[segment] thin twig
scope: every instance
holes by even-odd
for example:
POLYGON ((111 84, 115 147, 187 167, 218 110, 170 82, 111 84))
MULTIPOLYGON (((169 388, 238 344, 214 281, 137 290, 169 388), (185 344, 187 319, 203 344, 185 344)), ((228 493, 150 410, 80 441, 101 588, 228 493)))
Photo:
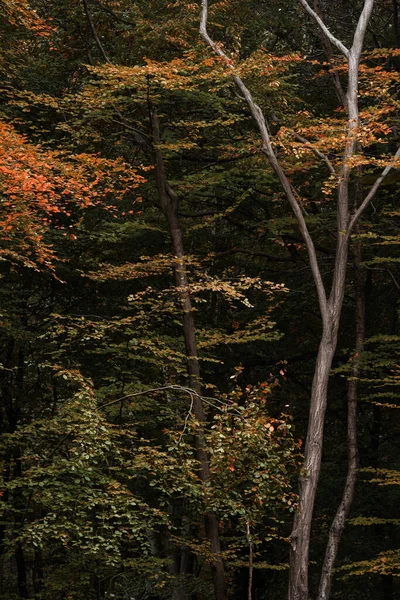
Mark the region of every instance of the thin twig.
POLYGON ((396 159, 400 157, 400 146, 397 151, 393 157, 391 162, 383 171, 379 178, 378 178, 366 197, 358 209, 356 210, 351 219, 346 233, 347 239, 350 236, 355 225, 367 207, 373 199, 384 180, 389 173, 395 166, 396 159))
POLYGON ((299 0, 299 1, 308 13, 313 17, 324 34, 330 41, 334 45, 342 52, 346 58, 349 58, 350 52, 348 48, 337 38, 335 37, 324 23, 317 13, 313 10, 306 0, 299 0))
POLYGON ((184 422, 184 426, 182 431, 177 442, 177 446, 179 446, 184 435, 186 431, 189 418, 190 418, 192 412, 194 400, 194 397, 192 393, 191 398, 191 402, 189 410, 187 414, 186 415, 184 422))
POLYGON ((296 133, 294 133, 294 137, 299 141, 308 147, 314 154, 325 162, 328 168, 332 174, 336 174, 336 171, 328 157, 317 149, 311 142, 302 136, 296 133))
POLYGON ((82 0, 86 16, 93 36, 97 46, 104 60, 109 64, 111 64, 111 62, 105 51, 103 46, 99 38, 90 12, 88 6, 87 0, 82 0))
MULTIPOLYGON (((152 388, 138 392, 133 393, 116 399, 105 404, 98 406, 99 410, 104 408, 118 403, 128 399, 145 395, 156 392, 170 390, 179 391, 188 394, 191 398, 196 397, 200 399, 204 402, 220 411, 220 408, 211 402, 210 399, 199 394, 194 390, 188 387, 181 386, 177 385, 169 385, 167 386, 161 386, 156 388, 152 388)), ((230 405, 217 398, 212 397, 211 400, 218 403, 224 407, 229 407, 230 405)), ((242 416, 240 411, 234 410, 238 415, 242 416)))
POLYGON ((114 119, 111 121, 122 126, 129 130, 131 130, 140 135, 144 137, 149 139, 149 136, 144 132, 138 129, 137 129, 131 125, 121 121, 114 119))

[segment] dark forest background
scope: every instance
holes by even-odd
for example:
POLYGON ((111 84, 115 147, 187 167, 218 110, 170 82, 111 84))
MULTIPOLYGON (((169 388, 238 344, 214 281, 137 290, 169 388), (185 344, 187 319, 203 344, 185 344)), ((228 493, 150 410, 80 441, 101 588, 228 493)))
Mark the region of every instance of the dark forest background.
MULTIPOLYGON (((321 331, 318 301, 302 237, 278 181, 262 155, 255 125, 234 87, 228 67, 209 51, 198 34, 199 5, 178 0, 1 0, 0 5, 0 229, 0 464, 0 599, 89 600, 181 600, 214 598, 210 521, 215 519, 231 599, 280 600, 286 596, 290 534, 308 417, 310 389, 321 331), (207 452, 209 476, 199 472, 199 442, 207 452), (195 347, 186 334, 194 317, 195 347), (162 192, 159 184, 161 163, 165 182, 162 192)), ((393 169, 364 215, 352 239, 338 347, 330 380, 322 468, 314 517, 310 555, 310 597, 315 598, 329 528, 342 494, 347 468, 347 395, 354 360, 358 360, 358 437, 360 466, 354 502, 342 539, 331 598, 338 600, 394 600, 400 597, 399 507, 400 503, 399 428, 400 343, 399 306, 399 172, 393 169), (355 293, 365 301, 365 346, 361 354, 355 351, 355 293)), ((334 183, 325 162, 308 147, 313 143, 332 163, 342 154, 344 113, 338 90, 345 84, 345 66, 335 51, 332 55, 312 20, 295 0, 224 0, 210 5, 209 27, 237 65, 268 118, 276 149, 302 204, 326 282, 331 278, 335 247, 334 183)), ((371 162, 354 164, 353 201, 376 182, 386 157, 395 153, 399 138, 400 9, 397 0, 379 0, 368 29, 360 78, 364 149, 371 162)), ((350 40, 363 3, 357 0, 320 1, 319 11, 341 40, 350 40)))

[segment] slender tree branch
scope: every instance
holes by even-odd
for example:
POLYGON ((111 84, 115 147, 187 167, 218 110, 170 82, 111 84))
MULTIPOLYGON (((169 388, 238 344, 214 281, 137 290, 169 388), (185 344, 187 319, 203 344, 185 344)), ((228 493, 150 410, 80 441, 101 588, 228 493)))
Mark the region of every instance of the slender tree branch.
POLYGON ((399 289, 400 291, 400 286, 398 282, 390 269, 386 266, 386 270, 387 272, 390 276, 394 284, 398 291, 399 289))
POLYGON ((130 130, 144 137, 145 138, 149 138, 149 136, 145 133, 144 132, 137 129, 129 124, 125 123, 125 122, 114 119, 111 121, 122 126, 129 130, 130 130))
POLYGON ((311 142, 302 136, 296 133, 295 132, 294 136, 296 139, 308 147, 314 154, 325 162, 331 174, 336 174, 336 171, 328 157, 317 149, 311 142))
POLYGON ((338 39, 333 35, 317 13, 311 7, 306 0, 299 0, 299 1, 305 9, 314 19, 317 23, 324 35, 329 39, 331 43, 339 49, 346 58, 349 58, 350 52, 348 48, 338 39))
POLYGON ((251 256, 267 258, 269 260, 279 262, 296 262, 294 257, 284 256, 279 257, 266 252, 248 250, 248 249, 236 247, 226 251, 219 252, 215 255, 217 259, 218 258, 225 255, 234 254, 246 254, 251 256))
POLYGON ((369 192, 364 200, 356 211, 353 215, 350 221, 346 235, 348 239, 351 234, 355 225, 367 207, 371 202, 374 198, 381 185, 389 173, 395 166, 396 159, 400 157, 400 146, 397 151, 393 157, 391 164, 386 167, 369 192))
MULTIPOLYGON (((340 77, 336 69, 330 69, 329 74, 334 86, 337 98, 340 104, 345 108, 347 104, 346 95, 341 82, 340 77)), ((333 51, 332 45, 330 39, 326 36, 322 30, 320 30, 320 35, 321 39, 324 49, 326 57, 329 63, 332 64, 334 56, 333 51)), ((322 21, 322 15, 321 10, 319 4, 319 0, 314 0, 314 8, 315 12, 319 15, 322 21)))
POLYGON ((189 410, 186 415, 184 422, 184 425, 177 442, 177 446, 179 446, 182 439, 187 429, 188 422, 190 417, 192 413, 194 401, 194 396, 192 393, 190 396, 191 400, 191 404, 190 405, 189 410))
POLYGON ((88 5, 87 0, 82 0, 85 12, 91 31, 96 44, 103 58, 106 63, 111 64, 111 62, 105 51, 103 46, 98 36, 88 5))
POLYGON ((253 563, 254 555, 254 546, 251 534, 250 523, 246 521, 246 535, 249 546, 249 569, 248 592, 248 600, 252 600, 253 575, 254 567, 253 563))
MULTIPOLYGON (((228 407, 228 404, 214 397, 210 398, 203 396, 190 387, 175 385, 166 385, 136 392, 129 394, 101 405, 97 408, 100 410, 105 408, 133 398, 151 394, 156 392, 172 390, 175 391, 182 392, 190 396, 190 399, 197 398, 205 402, 218 409, 215 404, 211 403, 212 400, 223 407, 228 407)), ((241 416, 241 412, 235 409, 233 412, 241 416)), ((70 435, 72 431, 67 434, 70 435)))
MULTIPOLYGON (((232 72, 233 79, 239 91, 243 97, 258 127, 263 143, 262 150, 279 179, 297 220, 308 251, 311 269, 316 287, 321 311, 324 321, 327 321, 329 311, 325 287, 323 282, 313 241, 308 229, 301 207, 297 199, 294 191, 275 154, 271 141, 266 121, 263 113, 261 109, 255 102, 251 93, 242 80, 242 79, 232 72)), ((215 43, 209 35, 207 30, 208 8, 208 0, 202 0, 202 8, 200 22, 200 34, 218 56, 224 59, 228 67, 234 71, 232 62, 219 45, 215 43)))
POLYGON ((122 23, 134 26, 138 25, 133 21, 131 21, 120 16, 102 3, 98 0, 96 0, 96 4, 105 12, 109 14, 111 16, 116 20, 122 23))

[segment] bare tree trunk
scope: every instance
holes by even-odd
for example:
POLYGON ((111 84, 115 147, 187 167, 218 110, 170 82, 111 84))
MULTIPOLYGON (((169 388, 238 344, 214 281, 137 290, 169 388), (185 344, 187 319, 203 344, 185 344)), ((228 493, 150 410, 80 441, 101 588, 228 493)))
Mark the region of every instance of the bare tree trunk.
POLYGON ((44 578, 43 564, 43 560, 42 551, 39 549, 35 551, 34 555, 33 576, 32 574, 33 582, 34 594, 40 596, 43 590, 44 578))
POLYGON ((250 525, 248 521, 246 524, 246 533, 248 541, 249 547, 249 569, 248 592, 248 600, 252 600, 252 596, 253 574, 254 570, 253 561, 253 542, 251 536, 251 534, 250 525))
POLYGON ((17 569, 17 585, 19 594, 21 598, 25 599, 29 599, 30 597, 27 584, 27 572, 24 551, 22 545, 18 542, 16 545, 15 553, 15 557, 17 569))
POLYGON ((308 560, 313 510, 315 498, 319 477, 321 463, 324 419, 327 402, 328 383, 334 354, 336 346, 337 327, 324 333, 321 341, 317 358, 311 396, 309 425, 305 449, 303 471, 299 479, 299 506, 295 517, 291 536, 290 569, 289 600, 308 599, 308 560))
MULTIPOLYGON (((205 417, 203 403, 201 397, 201 389, 200 368, 197 349, 196 332, 184 254, 184 250, 182 232, 177 214, 178 208, 178 197, 167 181, 164 163, 161 151, 157 148, 160 138, 159 128, 157 116, 152 112, 151 121, 154 142, 156 146, 155 155, 155 171, 161 208, 167 220, 176 261, 175 272, 175 281, 180 300, 182 310, 183 330, 190 388, 195 392, 193 396, 193 412, 200 425, 197 429, 195 438, 196 452, 200 468, 200 478, 206 484, 210 479, 209 463, 206 448, 203 424, 205 423, 205 417)), ((227 596, 225 571, 221 553, 220 539, 217 520, 213 511, 207 509, 205 515, 205 528, 212 556, 211 567, 215 596, 215 600, 226 600, 227 596)))
MULTIPOLYGON (((350 161, 357 149, 357 130, 359 123, 358 94, 359 66, 366 31, 372 12, 375 0, 364 0, 364 4, 354 35, 351 48, 347 48, 341 41, 332 34, 316 11, 312 9, 307 0, 298 0, 306 11, 314 20, 325 38, 343 54, 347 61, 348 69, 348 85, 345 103, 348 115, 347 135, 340 172, 336 170, 327 157, 316 151, 316 155, 323 158, 332 173, 336 175, 338 181, 337 198, 337 241, 333 280, 329 293, 323 280, 313 239, 309 231, 302 207, 275 153, 265 116, 242 79, 235 72, 235 67, 220 45, 214 42, 207 31, 208 9, 208 0, 201 0, 200 35, 216 54, 226 61, 226 66, 232 70, 232 78, 257 125, 262 142, 262 149, 279 180, 296 218, 307 249, 312 273, 316 288, 323 325, 323 329, 315 369, 311 393, 309 422, 303 467, 299 480, 299 508, 295 517, 291 540, 290 563, 289 600, 308 600, 308 566, 311 526, 316 493, 321 465, 324 419, 326 409, 329 378, 333 358, 336 348, 339 325, 342 308, 347 265, 348 246, 351 234, 360 217, 376 194, 382 182, 393 166, 393 162, 387 166, 359 206, 351 214, 349 208, 349 186, 351 171, 350 161)), ((400 147, 394 157, 400 155, 400 147)), ((342 97, 338 86, 338 97, 342 97)))
POLYGON ((348 469, 345 484, 341 501, 334 518, 330 529, 322 571, 318 596, 318 600, 329 600, 333 576, 333 570, 336 562, 338 551, 346 520, 349 514, 353 500, 359 465, 359 458, 357 438, 357 415, 358 393, 360 370, 360 355, 364 348, 365 338, 365 277, 360 265, 362 258, 362 249, 361 242, 356 242, 354 249, 354 281, 355 303, 355 321, 356 353, 353 361, 347 395, 348 405, 347 439, 348 453, 348 469))

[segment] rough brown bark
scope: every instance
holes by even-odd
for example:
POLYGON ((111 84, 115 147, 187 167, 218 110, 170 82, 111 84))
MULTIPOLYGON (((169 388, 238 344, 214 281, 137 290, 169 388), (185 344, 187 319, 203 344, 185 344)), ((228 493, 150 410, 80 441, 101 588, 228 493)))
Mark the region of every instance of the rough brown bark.
POLYGON ((97 33, 88 5, 87 0, 83 0, 83 5, 85 13, 89 26, 97 47, 102 57, 106 63, 111 64, 111 62, 108 57, 97 33))
POLYGON ((252 600, 252 592, 253 578, 254 564, 253 566, 254 553, 253 542, 251 536, 250 524, 246 522, 246 532, 247 538, 249 545, 249 569, 248 592, 248 600, 252 600))
MULTIPOLYGON (((192 398, 193 406, 193 412, 199 424, 195 438, 196 452, 200 468, 200 478, 206 485, 210 479, 210 471, 203 426, 205 419, 203 403, 201 397, 201 388, 200 367, 198 357, 195 325, 184 253, 182 232, 178 216, 178 199, 176 194, 169 184, 167 178, 162 154, 157 146, 160 141, 160 137, 158 121, 156 114, 152 112, 151 117, 152 134, 155 146, 155 171, 157 186, 161 208, 168 223, 173 250, 176 258, 175 273, 175 283, 179 296, 182 311, 183 331, 187 361, 187 370, 189 378, 189 386, 195 393, 192 398)), ((211 569, 213 581, 215 600, 226 600, 227 596, 225 571, 222 559, 218 523, 215 515, 211 510, 206 510, 205 517, 205 528, 211 551, 211 569)))
POLYGON ((26 599, 30 598, 29 592, 27 584, 27 573, 24 550, 20 543, 16 543, 15 556, 17 571, 17 585, 19 594, 21 598, 26 599))

